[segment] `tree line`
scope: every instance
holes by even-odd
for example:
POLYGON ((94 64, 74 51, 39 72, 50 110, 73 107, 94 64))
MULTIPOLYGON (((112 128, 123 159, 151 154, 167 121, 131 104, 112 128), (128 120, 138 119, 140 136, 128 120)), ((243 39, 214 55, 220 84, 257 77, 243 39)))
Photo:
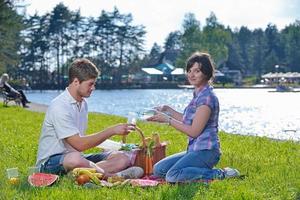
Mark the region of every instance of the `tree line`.
POLYGON ((84 57, 91 59, 102 70, 101 83, 108 81, 113 84, 120 84, 122 75, 133 74, 153 60, 159 61, 164 52, 175 52, 172 62, 176 67, 183 67, 188 56, 195 51, 202 51, 210 53, 214 59, 218 69, 240 70, 244 77, 254 77, 258 79, 263 73, 279 70, 286 71, 300 72, 300 21, 298 20, 279 31, 276 25, 270 23, 265 29, 259 28, 251 30, 245 26, 233 29, 218 22, 217 16, 213 12, 207 18, 204 24, 197 20, 193 13, 187 13, 184 18, 181 30, 175 30, 167 36, 162 46, 154 43, 150 53, 146 52, 144 42, 146 33, 144 25, 133 25, 133 15, 120 13, 116 7, 110 12, 102 10, 97 17, 86 17, 81 15, 80 10, 72 11, 62 3, 55 6, 51 12, 39 15, 28 16, 17 11, 21 6, 9 0, 0 0, 0 73, 7 72, 16 79, 26 78, 34 88, 63 88, 67 80, 67 67, 75 58, 84 57))

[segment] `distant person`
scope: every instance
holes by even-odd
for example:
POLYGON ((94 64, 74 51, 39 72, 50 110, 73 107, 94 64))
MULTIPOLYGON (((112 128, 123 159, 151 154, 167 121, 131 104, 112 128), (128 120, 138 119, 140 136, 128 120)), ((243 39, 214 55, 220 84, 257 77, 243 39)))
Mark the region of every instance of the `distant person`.
POLYGON ((16 97, 21 97, 22 106, 26 108, 28 107, 27 103, 31 103, 27 98, 22 90, 17 90, 15 89, 8 83, 9 79, 9 75, 7 73, 3 73, 5 74, 2 74, 0 82, 0 87, 4 88, 4 89, 8 94, 9 97, 18 98, 16 97))
POLYGON ((80 167, 96 168, 98 172, 104 173, 106 177, 115 175, 127 178, 140 178, 143 174, 143 169, 138 167, 133 167, 123 170, 132 165, 134 162, 132 153, 117 151, 111 152, 104 152, 96 154, 83 154, 82 152, 91 148, 95 147, 109 138, 115 135, 126 135, 136 128, 131 124, 118 124, 91 135, 85 135, 88 119, 88 106, 85 98, 88 98, 95 89, 96 80, 99 75, 99 71, 93 63, 86 59, 77 59, 71 65, 69 69, 69 84, 65 91, 55 98, 51 103, 46 113, 40 137, 37 158, 37 165, 42 172, 57 174, 64 174, 75 168, 80 167))
POLYGON ((26 79, 27 78, 22 78, 21 82, 21 86, 23 90, 31 90, 31 88, 29 84, 26 79))
POLYGON ((213 88, 210 83, 214 76, 214 64, 209 54, 196 52, 187 61, 186 68, 187 76, 189 83, 194 86, 193 97, 192 99, 185 109, 183 114, 176 111, 172 108, 166 105, 157 108, 157 113, 146 120, 163 123, 166 123, 188 136, 188 140, 187 151, 186 151, 169 156, 155 164, 154 169, 154 175, 165 178, 167 182, 173 183, 194 181, 202 179, 222 179, 228 177, 240 176, 238 170, 230 168, 220 169, 214 169, 221 157, 220 144, 218 133, 219 102, 217 97, 213 91, 213 88))

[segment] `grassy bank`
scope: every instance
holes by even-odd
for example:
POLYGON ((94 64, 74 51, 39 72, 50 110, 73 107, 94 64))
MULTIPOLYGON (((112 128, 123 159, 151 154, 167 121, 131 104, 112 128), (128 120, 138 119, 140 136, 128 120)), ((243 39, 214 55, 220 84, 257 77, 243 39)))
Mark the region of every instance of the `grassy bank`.
MULTIPOLYGON (((111 188, 89 189, 78 187, 70 180, 66 177, 61 177, 60 181, 51 187, 45 188, 32 188, 27 184, 26 179, 27 167, 34 165, 36 156, 39 135, 44 114, 27 111, 21 108, 11 106, 6 108, 0 105, 0 176, 0 199, 300 199, 300 144, 290 141, 275 141, 265 138, 240 136, 228 134, 221 132, 220 135, 222 146, 223 155, 218 167, 222 167, 230 166, 238 168, 247 177, 243 180, 234 179, 230 180, 215 181, 208 185, 198 183, 183 185, 166 185, 150 188, 140 188, 127 186, 120 188, 111 188), (8 185, 6 175, 6 168, 18 167, 21 174, 21 184, 17 186, 8 185)), ((186 149, 186 137, 173 129, 164 125, 158 125, 151 123, 138 123, 147 136, 153 132, 157 132, 161 135, 161 140, 169 141, 167 154, 172 154, 186 149)), ((92 133, 116 123, 121 122, 126 122, 125 118, 113 116, 97 114, 90 114, 89 119, 89 126, 88 133, 92 133)), ((134 142, 136 143, 140 141, 138 134, 134 133, 128 136, 128 142, 134 142)), ((114 139, 120 140, 119 136, 114 139)), ((90 151, 98 151, 94 149, 90 151)))

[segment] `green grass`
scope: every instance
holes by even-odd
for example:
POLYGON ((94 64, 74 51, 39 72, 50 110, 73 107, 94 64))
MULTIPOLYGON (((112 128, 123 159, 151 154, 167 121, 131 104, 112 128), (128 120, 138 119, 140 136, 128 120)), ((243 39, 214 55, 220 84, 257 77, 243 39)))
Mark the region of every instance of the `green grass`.
MULTIPOLYGON (((248 199, 300 199, 300 147, 299 143, 288 141, 276 141, 265 138, 234 135, 221 132, 220 136, 222 147, 223 155, 218 167, 223 167, 230 166, 238 168, 247 177, 243 180, 235 179, 219 181, 215 181, 207 185, 198 183, 182 185, 163 185, 151 188, 141 188, 128 186, 122 187, 110 188, 90 189, 76 186, 67 176, 61 177, 59 182, 50 187, 44 188, 33 188, 27 184, 27 167, 33 166, 35 162, 39 136, 44 115, 44 113, 38 113, 27 111, 21 108, 12 106, 8 107, 4 107, 0 106, 0 175, 0 199, 248 199), (21 174, 21 183, 17 186, 10 185, 7 181, 6 174, 6 168, 18 167, 21 174)), ((158 132, 163 140, 169 142, 167 153, 169 155, 186 149, 186 137, 168 126, 149 123, 138 123, 147 136, 154 132, 158 132)), ((126 122, 125 118, 114 116, 98 114, 93 113, 89 115, 89 126, 88 133, 92 133, 119 122, 126 122)), ((138 134, 133 133, 128 136, 128 142, 140 142, 138 134)), ((93 149, 88 152, 94 152, 98 150, 93 149)), ((115 137, 116 140, 120 140, 120 137, 115 137)))

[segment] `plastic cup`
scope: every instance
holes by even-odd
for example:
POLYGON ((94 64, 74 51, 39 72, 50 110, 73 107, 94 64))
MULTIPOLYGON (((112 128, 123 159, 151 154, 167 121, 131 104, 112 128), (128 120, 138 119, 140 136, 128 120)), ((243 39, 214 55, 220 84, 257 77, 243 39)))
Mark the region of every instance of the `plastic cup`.
POLYGON ((146 120, 146 119, 151 117, 157 113, 158 112, 154 109, 144 109, 141 113, 141 118, 142 120, 146 120))
POLYGON ((127 123, 130 124, 136 125, 137 119, 137 114, 133 112, 129 112, 127 118, 127 123))
POLYGON ((12 178, 16 178, 20 176, 19 175, 18 168, 10 168, 5 171, 7 171, 7 175, 8 179, 12 178))
POLYGON ((15 185, 16 185, 20 182, 18 168, 8 168, 10 169, 6 169, 7 173, 8 180, 10 184, 15 185))
POLYGON ((28 176, 33 175, 31 174, 38 173, 39 172, 39 168, 35 166, 30 166, 32 167, 28 167, 28 176))

